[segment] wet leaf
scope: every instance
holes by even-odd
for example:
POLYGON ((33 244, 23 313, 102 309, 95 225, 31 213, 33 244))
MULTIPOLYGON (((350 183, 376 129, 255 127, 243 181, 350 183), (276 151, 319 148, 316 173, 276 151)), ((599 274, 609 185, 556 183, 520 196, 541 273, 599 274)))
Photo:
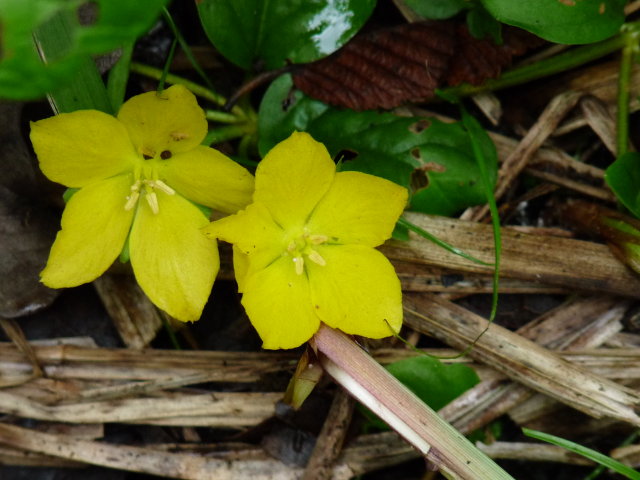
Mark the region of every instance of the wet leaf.
MULTIPOLYGON (((287 75, 275 80, 266 93, 259 111, 260 151, 263 156, 268 150, 295 130, 306 131, 326 145, 332 155, 336 156, 348 150, 350 159, 341 163, 342 170, 355 170, 380 176, 411 189, 410 209, 432 214, 451 215, 468 206, 486 202, 480 179, 480 175, 466 131, 459 123, 447 124, 431 118, 410 118, 374 111, 358 112, 336 109, 292 89, 291 77, 287 75)), ((495 175, 497 165, 489 166, 489 175, 495 175)))
POLYGON ((624 22, 624 10, 625 0, 601 0, 595 1, 573 0, 529 0, 525 2, 516 2, 512 0, 480 0, 486 9, 500 22, 522 28, 552 42, 570 44, 592 43, 603 40, 617 33, 624 22))
MULTIPOLYGON (((389 109, 410 102, 418 102, 430 99, 434 96, 436 88, 462 83, 481 84, 485 79, 498 77, 504 67, 511 64, 513 56, 521 54, 540 41, 524 31, 509 28, 504 33, 504 44, 498 45, 488 38, 476 38, 470 34, 466 25, 449 21, 429 21, 407 24, 358 35, 335 54, 295 70, 293 76, 295 85, 307 94, 326 103, 358 110, 366 110, 380 108, 389 109)), ((491 28, 487 33, 498 34, 491 28)))
POLYGON ((422 18, 435 20, 442 19, 448 19, 468 7, 468 2, 465 0, 404 0, 404 3, 413 11, 422 18))
POLYGON ((256 66, 271 69, 282 67, 287 62, 300 63, 313 61, 332 53, 343 45, 360 29, 371 13, 375 4, 375 0, 352 0, 336 1, 326 0, 310 2, 305 0, 290 0, 286 2, 265 2, 261 0, 203 0, 198 3, 198 9, 203 27, 214 46, 227 58, 244 69, 250 69, 256 66))

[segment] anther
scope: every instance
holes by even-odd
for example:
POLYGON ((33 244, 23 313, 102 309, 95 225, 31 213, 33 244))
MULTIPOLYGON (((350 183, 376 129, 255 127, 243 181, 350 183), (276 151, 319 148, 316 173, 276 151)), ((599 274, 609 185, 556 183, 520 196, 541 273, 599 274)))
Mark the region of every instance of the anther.
POLYGON ((324 259, 317 251, 310 249, 310 250, 307 256, 312 261, 317 264, 321 266, 325 266, 326 265, 326 261, 324 259))
POLYGON ((297 275, 301 275, 303 273, 304 269, 304 261, 303 257, 299 256, 293 258, 293 260, 295 267, 295 271, 297 275))
POLYGON ((169 195, 173 195, 175 194, 175 190, 168 186, 167 184, 160 180, 156 180, 151 183, 152 188, 157 188, 157 189, 169 195))
POLYGON ((293 241, 288 245, 287 250, 288 253, 293 253, 295 251, 296 247, 296 245, 294 241, 293 241))
POLYGON ((324 243, 328 241, 329 237, 325 235, 309 235, 308 239, 309 239, 310 243, 314 245, 319 245, 324 243))
POLYGON ((127 200, 125 204, 125 211, 129 211, 133 209, 133 208, 136 204, 140 195, 139 191, 134 191, 132 187, 132 194, 126 197, 127 200))
POLYGON ((155 192, 151 191, 152 192, 147 192, 146 197, 149 206, 154 214, 158 214, 159 212, 159 206, 157 196, 155 192))

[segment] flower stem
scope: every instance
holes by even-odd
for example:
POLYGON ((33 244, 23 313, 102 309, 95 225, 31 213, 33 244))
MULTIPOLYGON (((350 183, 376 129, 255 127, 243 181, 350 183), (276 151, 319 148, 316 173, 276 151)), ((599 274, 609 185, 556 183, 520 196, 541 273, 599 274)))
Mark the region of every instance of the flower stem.
MULTIPOLYGON (((219 106, 224 106, 227 102, 226 98, 212 90, 179 76, 172 74, 166 74, 166 82, 172 84, 180 84, 185 86, 195 94, 219 106)), ((132 72, 152 78, 159 81, 162 76, 162 70, 158 69, 154 67, 136 62, 132 62, 130 67, 132 72)), ((245 119, 247 115, 240 107, 235 106, 231 109, 231 113, 241 119, 245 119)))
POLYGON ((510 476, 423 402, 344 334, 323 324, 310 342, 316 349, 324 369, 328 373, 352 395, 378 415, 401 435, 429 460, 453 478, 475 480, 514 480, 510 476))
POLYGON ((638 49, 638 32, 632 30, 625 33, 626 43, 622 51, 618 82, 617 109, 616 148, 616 155, 620 156, 624 154, 628 151, 629 139, 629 107, 630 85, 631 74, 633 58, 637 53, 638 49))
POLYGON ((251 125, 244 123, 237 125, 230 125, 213 129, 208 132, 207 136, 203 142, 204 145, 211 145, 216 144, 233 139, 243 137, 252 133, 251 125))

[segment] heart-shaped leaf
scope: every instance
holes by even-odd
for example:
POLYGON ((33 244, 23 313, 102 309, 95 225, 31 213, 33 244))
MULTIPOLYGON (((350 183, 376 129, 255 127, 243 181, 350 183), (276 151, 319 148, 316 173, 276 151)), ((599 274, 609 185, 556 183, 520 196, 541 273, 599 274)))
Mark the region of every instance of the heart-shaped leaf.
POLYGON ((605 176, 605 180, 617 197, 636 217, 640 218, 640 154, 636 152, 630 152, 622 155, 606 169, 605 176))

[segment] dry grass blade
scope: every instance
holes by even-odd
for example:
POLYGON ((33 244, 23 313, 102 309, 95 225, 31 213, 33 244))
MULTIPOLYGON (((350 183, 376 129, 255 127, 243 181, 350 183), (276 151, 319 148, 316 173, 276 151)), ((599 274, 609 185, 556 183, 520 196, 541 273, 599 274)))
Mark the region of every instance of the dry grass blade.
POLYGON ((279 393, 221 393, 196 395, 190 394, 172 394, 164 398, 144 398, 124 399, 116 401, 94 402, 51 406, 38 403, 22 396, 0 391, 0 411, 6 414, 41 420, 77 423, 103 423, 112 422, 145 423, 164 425, 209 426, 238 428, 255 425, 274 414, 276 402, 283 396, 279 393))
MULTIPOLYGON (((515 229, 504 227, 502 231, 502 253, 501 276, 597 292, 606 292, 636 298, 640 297, 640 279, 618 261, 605 245, 585 241, 522 233, 515 229)), ((493 262, 493 234, 491 226, 441 217, 407 213, 406 218, 437 237, 477 258, 489 262, 493 262)), ((492 267, 476 264, 434 246, 420 237, 412 234, 409 242, 391 242, 381 249, 389 258, 447 268, 464 272, 492 274, 492 267)))
POLYGON ((489 325, 485 319, 459 306, 431 295, 406 294, 405 299, 406 324, 423 333, 432 335, 457 348, 466 348, 489 326, 487 333, 480 338, 469 353, 471 357, 489 365, 513 379, 533 389, 544 393, 564 403, 595 417, 610 417, 640 426, 640 418, 634 411, 640 403, 640 396, 634 391, 593 374, 582 368, 564 360, 552 352, 526 339, 495 324, 489 325))

